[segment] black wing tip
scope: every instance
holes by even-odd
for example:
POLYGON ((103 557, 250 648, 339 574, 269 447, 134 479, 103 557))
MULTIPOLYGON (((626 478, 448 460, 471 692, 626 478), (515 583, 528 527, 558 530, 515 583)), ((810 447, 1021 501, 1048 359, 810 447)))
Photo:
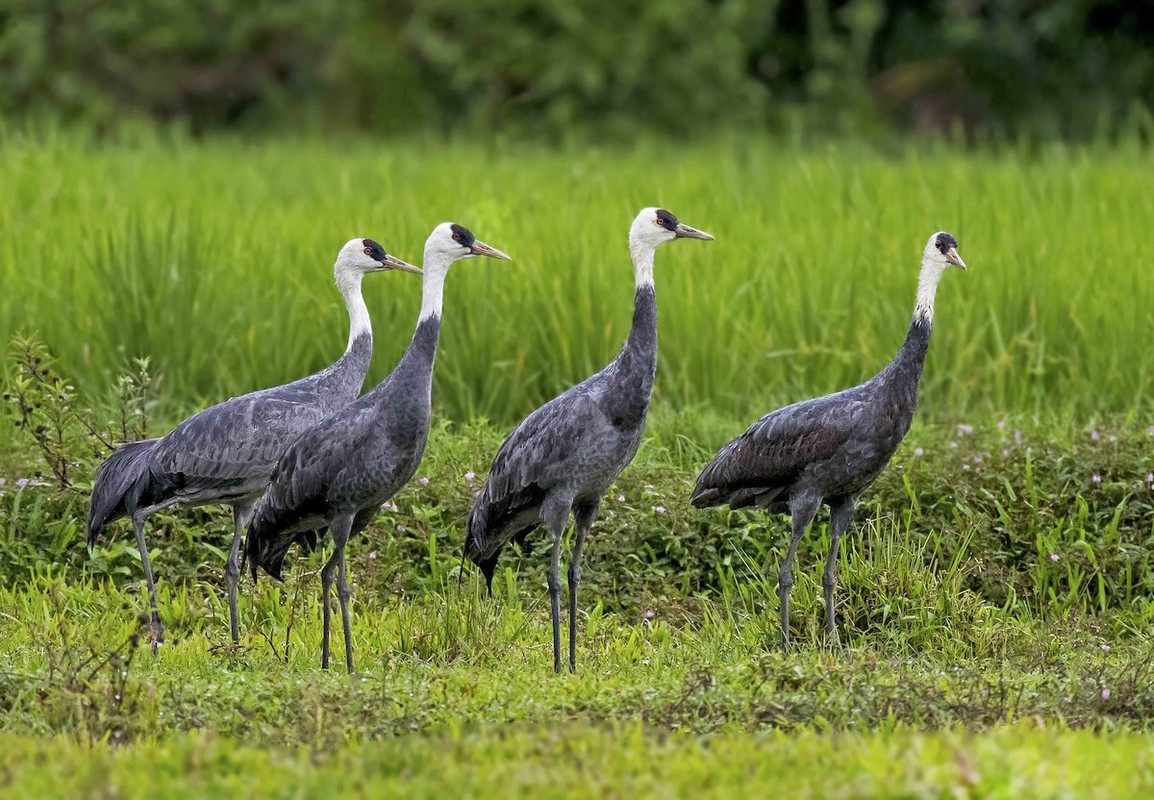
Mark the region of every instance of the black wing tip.
POLYGON ((489 598, 493 596, 492 585, 498 560, 501 552, 501 548, 487 557, 481 543, 484 541, 486 528, 484 521, 485 514, 481 511, 480 500, 468 514, 466 525, 467 531, 463 550, 463 554, 480 569, 484 577, 489 598))
POLYGON ((479 565, 485 580, 488 597, 493 598, 493 581, 499 554, 485 561, 479 565))
POLYGON ((691 505, 696 508, 705 508, 718 505, 717 498, 719 493, 714 490, 706 490, 706 491, 692 495, 690 499, 691 505))
POLYGON ((703 508, 719 504, 718 498, 722 495, 722 491, 716 486, 710 485, 709 466, 699 475, 690 497, 690 504, 697 508, 703 508))
POLYGON ((94 549, 102 532, 107 520, 98 518, 90 514, 87 524, 87 547, 90 552, 94 549))

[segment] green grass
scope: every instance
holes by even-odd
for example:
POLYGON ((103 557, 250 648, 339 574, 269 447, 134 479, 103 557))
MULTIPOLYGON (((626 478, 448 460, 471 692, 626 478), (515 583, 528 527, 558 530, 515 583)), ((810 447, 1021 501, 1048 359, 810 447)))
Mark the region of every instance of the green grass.
MULTIPOLYGON (((851 384, 876 371, 900 344, 911 313, 920 250, 930 232, 944 227, 958 235, 970 272, 948 274, 939 293, 938 327, 925 376, 922 410, 931 415, 1000 412, 1077 414, 1149 413, 1154 357, 1143 334, 1154 320, 1154 288, 1142 269, 1154 205, 1145 177, 1154 165, 1148 152, 963 153, 948 148, 907 151, 894 158, 850 146, 798 151, 771 140, 731 138, 693 146, 646 139, 629 149, 551 151, 526 145, 293 141, 256 144, 153 139, 123 145, 93 144, 68 134, 37 141, 10 134, 0 144, 5 190, 0 197, 0 337, 23 327, 40 331, 84 389, 101 392, 129 355, 151 355, 163 395, 182 409, 295 377, 331 361, 345 344, 345 321, 329 268, 338 247, 352 235, 372 235, 404 259, 419 260, 424 237, 438 221, 453 218, 514 257, 512 264, 466 263, 449 280, 434 397, 444 413, 457 420, 483 416, 507 423, 605 363, 624 339, 633 291, 624 235, 638 207, 658 203, 717 236, 716 243, 678 242, 661 250, 658 269, 662 344, 656 401, 677 408, 701 405, 742 420, 782 403, 851 384)), ((386 375, 410 337, 421 287, 413 276, 393 274, 368 278, 365 288, 379 338, 372 378, 386 375)))
POLYGON ((471 567, 457 586, 462 519, 502 430, 487 424, 436 426, 420 475, 350 548, 357 678, 319 670, 320 614, 317 579, 321 555, 295 559, 287 584, 244 582, 241 647, 229 648, 221 568, 229 521, 218 509, 158 518, 150 535, 169 640, 155 657, 136 632, 144 600, 130 533, 117 525, 89 556, 83 545, 83 491, 0 487, 0 743, 0 782, 15 796, 69 795, 79 786, 131 796, 214 795, 239 786, 257 795, 304 796, 332 790, 437 795, 452 787, 466 794, 746 794, 769 781, 786 782, 799 796, 1142 796, 1151 784, 1149 720, 1154 718, 1154 503, 1148 484, 1150 433, 1125 419, 1087 428, 1020 418, 974 420, 974 429, 920 424, 868 498, 840 559, 838 612, 843 648, 830 649, 820 630, 824 523, 802 542, 792 620, 796 651, 778 650, 775 576, 788 536, 784 518, 689 509, 683 499, 706 451, 685 442, 684 431, 723 428, 722 421, 658 412, 637 462, 615 484, 587 549, 576 675, 553 675, 542 544, 506 556, 490 601, 471 567))
MULTIPOLYGON (((911 151, 892 157, 849 147, 799 151, 752 139, 687 146, 647 140, 628 150, 555 151, 488 145, 160 140, 96 145, 67 134, 36 142, 10 135, 0 145, 0 333, 36 329, 102 427, 116 378, 132 355, 150 355, 156 380, 146 405, 158 432, 208 401, 300 375, 332 360, 346 333, 329 266, 337 247, 352 235, 370 235, 412 261, 433 223, 453 217, 517 260, 461 265, 450 279, 434 395, 438 416, 419 475, 350 547, 358 678, 319 671, 318 554, 293 561, 289 582, 244 583, 241 647, 228 648, 222 569, 230 522, 221 508, 157 515, 149 534, 169 641, 155 657, 135 631, 143 603, 138 555, 122 521, 89 553, 84 544, 85 489, 100 450, 70 431, 71 490, 13 484, 45 470, 29 441, 6 424, 0 444, 0 793, 16 796, 306 796, 353 792, 396 795, 756 795, 779 783, 796 796, 1142 796, 1151 790, 1150 721, 1154 716, 1154 442, 1150 430, 1152 287, 1138 268, 1152 215, 1148 153, 911 151), (638 458, 611 490, 585 554, 577 675, 552 675, 542 539, 506 554, 490 601, 471 567, 457 586, 463 518, 510 421, 608 360, 626 334, 631 293, 624 234, 636 208, 653 202, 718 235, 717 243, 677 242, 659 254, 662 356, 649 430, 638 458), (792 624, 797 650, 778 650, 775 576, 789 538, 784 518, 687 507, 693 478, 715 448, 774 405, 859 381, 889 359, 908 325, 921 244, 938 227, 954 231, 971 270, 944 280, 918 420, 891 466, 867 495, 839 559, 839 650, 822 636, 821 566, 828 540, 824 516, 799 549, 792 624)), ((373 377, 384 375, 408 341, 420 287, 410 275, 382 275, 365 281, 378 339, 373 377)))
POLYGON ((902 731, 879 736, 818 734, 702 737, 653 731, 638 724, 598 727, 564 724, 510 729, 458 729, 435 736, 352 744, 338 753, 319 755, 309 750, 260 749, 206 735, 188 735, 141 747, 97 751, 60 739, 34 740, 0 735, 0 778, 11 797, 80 796, 153 797, 330 797, 334 796, 477 797, 717 797, 762 796, 770 786, 787 786, 790 798, 918 797, 1085 798, 1140 797, 1154 789, 1149 738, 1135 735, 1104 736, 1022 726, 1001 728, 983 737, 954 733, 924 735, 902 731))

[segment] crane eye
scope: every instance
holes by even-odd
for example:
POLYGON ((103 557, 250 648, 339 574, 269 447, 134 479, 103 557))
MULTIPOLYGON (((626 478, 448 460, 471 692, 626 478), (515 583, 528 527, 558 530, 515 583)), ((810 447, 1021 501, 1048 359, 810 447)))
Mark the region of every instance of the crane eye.
POLYGON ((456 233, 453 233, 452 238, 455 241, 460 241, 460 234, 456 233))
POLYGON ((656 224, 663 227, 665 226, 667 221, 664 217, 658 216, 656 220, 656 224))
POLYGON ((363 250, 364 254, 371 257, 373 254, 371 248, 365 247, 363 250))

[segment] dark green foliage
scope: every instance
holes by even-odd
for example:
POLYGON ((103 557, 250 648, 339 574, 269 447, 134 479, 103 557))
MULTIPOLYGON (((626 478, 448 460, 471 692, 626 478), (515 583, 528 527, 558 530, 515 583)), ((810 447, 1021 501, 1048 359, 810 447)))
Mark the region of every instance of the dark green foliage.
POLYGON ((768 29, 774 2, 727 0, 718 3, 684 0, 650 3, 619 2, 575 3, 570 0, 486 0, 464 4, 450 0, 422 2, 405 29, 409 48, 447 123, 472 125, 482 130, 544 134, 580 131, 591 124, 610 136, 629 135, 640 127, 673 134, 711 130, 737 122, 759 121, 765 115, 765 96, 747 70, 746 60, 768 29))
POLYGON ((250 116, 289 123, 293 116, 296 95, 318 95, 324 88, 321 77, 330 46, 338 39, 342 23, 333 4, 319 0, 232 2, 225 0, 152 0, 107 4, 75 0, 5 0, 0 6, 0 110, 7 116, 45 111, 102 127, 113 125, 122 114, 161 121, 181 121, 200 129, 236 123, 250 116))
POLYGON ((998 3, 874 0, 671 0, 655 3, 555 0, 389 2, 300 0, 236 4, 221 0, 148 0, 127 4, 3 0, 0 4, 0 113, 9 118, 47 114, 109 130, 136 118, 185 124, 198 131, 240 126, 282 130, 354 128, 390 133, 456 129, 549 137, 632 135, 644 128, 678 136, 741 123, 869 135, 893 127, 925 133, 977 132, 997 138, 1098 138, 1124 132, 1151 136, 1150 108, 1154 97, 1154 15, 1145 5, 1114 0, 1013 0, 998 3))

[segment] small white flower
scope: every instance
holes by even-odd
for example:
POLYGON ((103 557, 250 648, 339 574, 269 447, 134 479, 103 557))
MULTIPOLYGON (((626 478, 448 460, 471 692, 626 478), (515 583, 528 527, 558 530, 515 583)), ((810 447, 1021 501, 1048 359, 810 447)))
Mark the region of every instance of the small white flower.
POLYGON ((653 509, 656 514, 661 515, 666 513, 665 507, 661 505, 657 505, 653 509))
POLYGON ((474 471, 470 470, 465 473, 464 477, 465 477, 466 481, 472 482, 476 476, 474 471))
POLYGON ((622 494, 619 494, 616 499, 617 499, 617 502, 623 503, 626 501, 626 497, 622 494))
POLYGON ((423 476, 418 479, 418 483, 423 486, 427 486, 430 482, 428 477, 423 477, 423 476))

